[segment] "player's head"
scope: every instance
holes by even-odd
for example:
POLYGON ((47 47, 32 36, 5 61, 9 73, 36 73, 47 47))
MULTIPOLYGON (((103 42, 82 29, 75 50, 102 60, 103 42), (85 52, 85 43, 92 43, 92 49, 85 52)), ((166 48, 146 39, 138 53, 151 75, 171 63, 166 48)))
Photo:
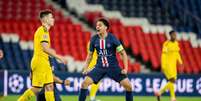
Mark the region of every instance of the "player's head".
POLYGON ((170 38, 170 40, 175 41, 176 39, 176 32, 173 30, 169 32, 170 38))
POLYGON ((54 18, 52 12, 49 10, 42 10, 39 15, 41 22, 46 24, 50 26, 53 26, 54 24, 54 18))
POLYGON ((109 28, 109 22, 105 19, 103 18, 101 18, 97 20, 96 23, 96 29, 98 33, 98 34, 107 32, 107 31, 109 28))

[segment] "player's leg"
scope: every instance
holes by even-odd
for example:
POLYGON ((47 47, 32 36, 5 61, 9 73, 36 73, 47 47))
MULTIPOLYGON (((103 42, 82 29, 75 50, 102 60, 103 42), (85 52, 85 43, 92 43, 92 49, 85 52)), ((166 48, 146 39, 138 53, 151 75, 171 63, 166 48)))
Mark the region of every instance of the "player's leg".
MULTIPOLYGON (((169 90, 170 86, 171 85, 169 81, 168 81, 164 87, 160 89, 160 91, 159 92, 155 92, 155 96, 159 96, 158 97, 162 95, 166 90, 169 90)), ((163 72, 165 76, 167 79, 168 80, 173 77, 170 72, 170 70, 164 70, 163 72)))
POLYGON ((168 80, 167 84, 158 92, 155 92, 155 97, 156 95, 159 99, 157 100, 160 101, 160 96, 167 90, 171 91, 170 92, 171 99, 172 101, 176 101, 175 92, 174 93, 175 89, 174 84, 176 80, 176 77, 168 77, 167 75, 168 80))
POLYGON ((120 83, 124 88, 126 92, 126 101, 133 101, 132 88, 132 86, 129 80, 127 79, 129 78, 126 78, 122 80, 121 79, 120 83))
POLYGON ((157 101, 161 101, 160 98, 163 93, 167 90, 169 90, 170 86, 170 82, 167 82, 165 86, 161 89, 160 90, 159 92, 157 91, 154 92, 154 94, 157 98, 157 101))
POLYGON ((45 87, 45 95, 46 101, 55 101, 54 92, 54 88, 53 81, 54 83, 53 78, 53 74, 51 68, 49 67, 50 68, 46 70, 44 84, 45 84, 44 89, 45 87))
POLYGON ((106 74, 106 70, 103 69, 98 67, 96 67, 90 72, 89 72, 85 78, 86 79, 82 82, 81 89, 79 97, 79 101, 85 101, 87 94, 87 92, 88 86, 92 84, 93 83, 97 84, 104 76, 106 74))
MULTIPOLYGON (((43 88, 37 95, 37 101, 46 101, 45 96, 45 89, 43 88)), ((59 93, 56 88, 56 85, 54 83, 54 93, 55 101, 61 101, 61 99, 59 93)))
POLYGON ((176 78, 172 78, 170 79, 169 80, 169 84, 170 82, 169 87, 170 93, 171 101, 176 101, 175 93, 175 89, 174 85, 176 80, 176 78))
POLYGON ((18 101, 27 101, 31 99, 29 98, 31 98, 37 94, 39 91, 40 93, 41 88, 39 87, 32 87, 28 89, 22 94, 23 95, 19 97, 18 101))
POLYGON ((100 82, 97 84, 92 84, 91 87, 89 95, 90 95, 90 100, 92 101, 96 101, 95 97, 96 99, 96 94, 98 90, 100 83, 100 82))
POLYGON ((32 71, 31 79, 32 81, 32 87, 31 88, 26 90, 23 94, 18 100, 19 101, 26 101, 30 99, 30 98, 34 96, 39 92, 40 92, 40 91, 43 86, 43 82, 42 84, 43 80, 43 76, 44 77, 41 72, 37 70, 33 70, 35 71, 32 71))
POLYGON ((45 97, 46 101, 55 101, 54 92, 54 88, 53 83, 48 83, 50 84, 45 84, 45 97))
POLYGON ((88 86, 92 84, 93 82, 92 78, 88 76, 86 76, 84 81, 82 82, 81 87, 79 98, 79 101, 85 101, 86 99, 88 86))
POLYGON ((132 86, 128 78, 127 79, 127 75, 121 73, 121 71, 120 67, 115 67, 111 69, 108 69, 107 71, 107 75, 111 78, 117 82, 118 82, 125 88, 126 96, 125 94, 126 98, 126 101, 133 101, 132 88, 132 86))
POLYGON ((45 96, 45 89, 43 87, 42 90, 38 93, 36 98, 37 100, 38 101, 46 101, 45 96))
POLYGON ((170 82, 168 81, 166 84, 156 95, 160 96, 167 90, 169 90, 170 86, 170 82))
POLYGON ((56 88, 56 84, 54 84, 54 89, 55 101, 61 101, 61 98, 59 92, 56 88))
POLYGON ((153 92, 155 93, 153 94, 157 97, 157 101, 160 101, 160 96, 167 90, 169 90, 170 86, 170 82, 167 82, 165 86, 161 89, 160 89, 159 93, 158 91, 153 92))

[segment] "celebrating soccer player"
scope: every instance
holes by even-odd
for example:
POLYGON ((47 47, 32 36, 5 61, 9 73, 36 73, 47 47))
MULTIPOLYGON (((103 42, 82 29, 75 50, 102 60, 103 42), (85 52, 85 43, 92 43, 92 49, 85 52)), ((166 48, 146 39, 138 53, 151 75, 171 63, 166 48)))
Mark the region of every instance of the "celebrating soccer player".
POLYGON ((159 101, 160 99, 161 94, 165 92, 168 89, 170 91, 171 101, 176 101, 175 92, 174 92, 175 90, 174 85, 177 78, 177 62, 179 62, 181 66, 182 62, 182 60, 179 52, 180 50, 179 45, 176 39, 176 32, 174 31, 170 31, 169 34, 170 36, 170 40, 167 40, 163 45, 162 52, 161 63, 162 71, 165 75, 168 81, 168 82, 159 92, 155 92, 155 94, 158 98, 159 101))
POLYGON ((54 20, 52 12, 48 10, 43 10, 45 11, 41 11, 39 17, 40 15, 40 20, 42 24, 37 30, 34 35, 34 52, 33 57, 31 61, 32 80, 32 86, 31 88, 26 90, 22 96, 17 100, 20 101, 26 101, 30 99, 31 97, 36 95, 41 89, 43 86, 45 89, 45 95, 46 101, 53 101, 55 100, 53 90, 53 76, 52 69, 49 62, 49 56, 55 57, 63 63, 66 64, 66 60, 61 56, 57 54, 56 53, 51 47, 50 39, 49 30, 54 24, 54 20))
POLYGON ((79 97, 79 101, 85 101, 87 93, 87 87, 93 83, 97 83, 106 75, 114 80, 118 82, 125 88, 126 92, 126 101, 133 101, 132 91, 132 87, 130 82, 128 78, 127 77, 128 63, 127 59, 127 55, 123 47, 120 42, 112 33, 108 33, 109 25, 108 21, 104 19, 98 19, 96 23, 96 29, 98 34, 94 35, 91 39, 90 44, 88 56, 87 56, 85 65, 84 66, 83 74, 86 74, 85 80, 82 83, 79 97), (91 62, 94 50, 96 50, 98 55, 97 63, 96 64, 94 69, 90 71, 88 68, 90 62, 91 62), (118 62, 116 56, 116 51, 121 54, 123 61, 124 65, 124 69, 123 70, 119 67, 118 62))

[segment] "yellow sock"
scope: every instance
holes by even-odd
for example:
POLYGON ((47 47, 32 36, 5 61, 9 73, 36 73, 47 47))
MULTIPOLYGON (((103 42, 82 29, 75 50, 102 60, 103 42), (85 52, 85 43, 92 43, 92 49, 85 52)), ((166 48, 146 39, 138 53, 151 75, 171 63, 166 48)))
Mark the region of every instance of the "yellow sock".
POLYGON ((166 90, 170 88, 170 82, 169 82, 160 90, 160 94, 163 94, 166 90))
POLYGON ((31 97, 35 96, 34 92, 30 89, 28 89, 23 93, 22 97, 21 95, 20 98, 16 101, 26 101, 30 100, 31 97))
POLYGON ((52 91, 46 91, 45 94, 46 101, 55 101, 54 94, 54 92, 52 91))
POLYGON ((170 95, 172 99, 175 99, 175 90, 174 83, 170 82, 170 89, 169 87, 170 91, 170 95))
POLYGON ((90 94, 90 99, 94 99, 98 90, 100 83, 96 84, 92 84, 91 86, 90 93, 89 96, 90 94))

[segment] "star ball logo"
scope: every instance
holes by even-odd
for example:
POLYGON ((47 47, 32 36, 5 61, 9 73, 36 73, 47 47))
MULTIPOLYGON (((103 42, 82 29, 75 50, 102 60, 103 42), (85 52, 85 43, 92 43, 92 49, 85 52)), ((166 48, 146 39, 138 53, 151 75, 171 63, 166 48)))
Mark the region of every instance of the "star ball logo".
POLYGON ((14 74, 10 76, 9 79, 9 87, 11 91, 15 93, 19 93, 23 88, 24 86, 24 82, 23 77, 17 74, 14 74))
POLYGON ((196 83, 196 88, 199 94, 201 94, 201 78, 199 78, 196 83))

